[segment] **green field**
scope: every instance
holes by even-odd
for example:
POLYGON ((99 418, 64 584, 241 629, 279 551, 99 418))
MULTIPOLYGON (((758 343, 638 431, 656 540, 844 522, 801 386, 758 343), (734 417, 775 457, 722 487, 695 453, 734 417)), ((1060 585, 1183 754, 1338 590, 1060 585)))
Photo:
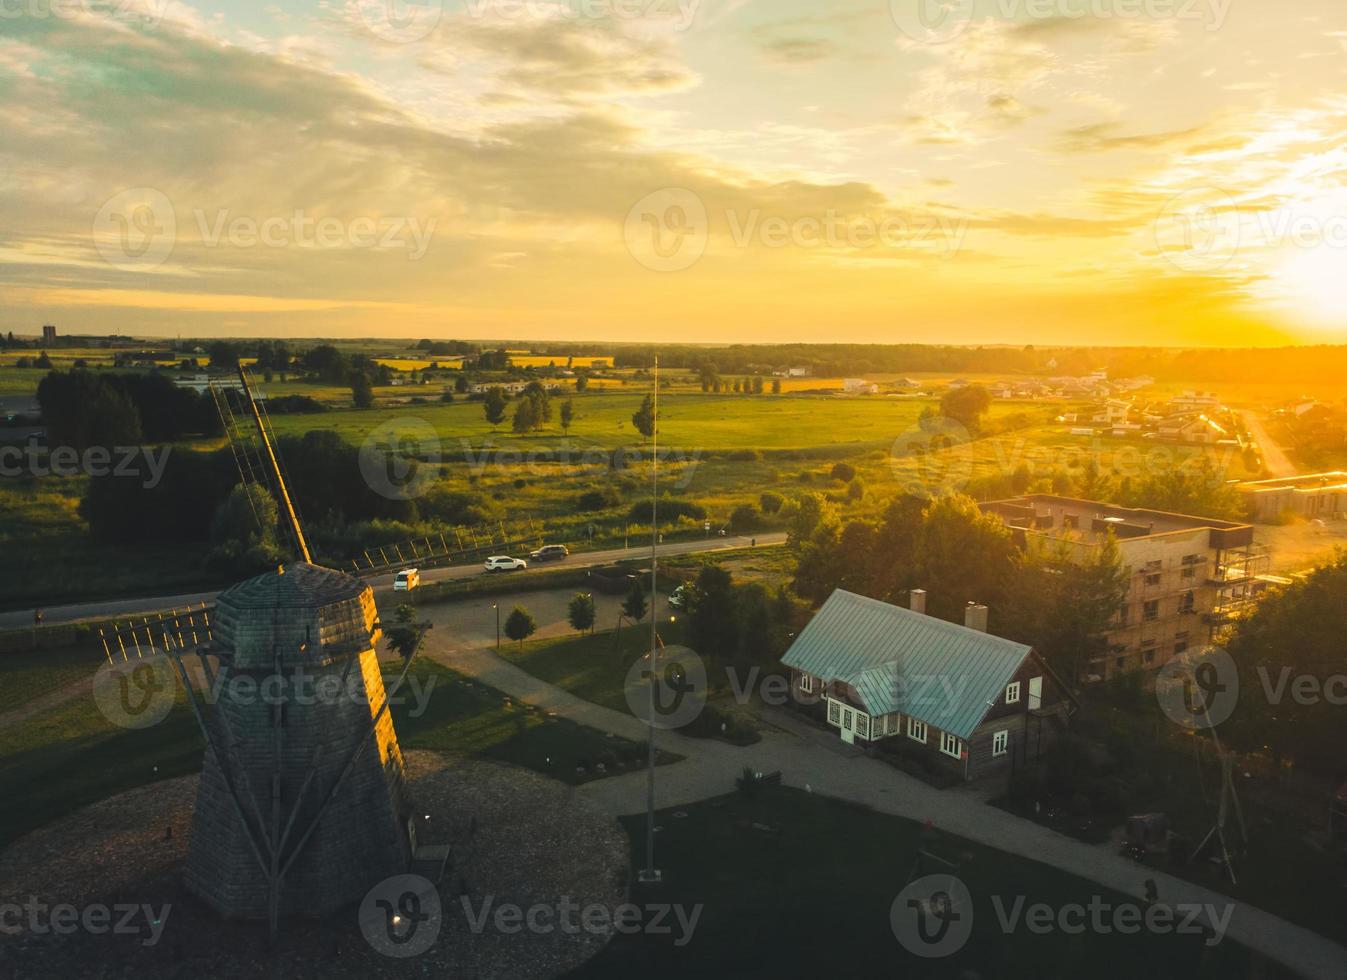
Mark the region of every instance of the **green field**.
MULTIPOLYGON (((571 975, 579 980, 639 977, 661 980, 699 975, 710 962, 719 976, 775 978, 837 975, 854 976, 933 978, 1083 978, 1185 977, 1196 980, 1278 980, 1291 974, 1227 940, 1207 947, 1201 936, 1052 931, 1037 935, 1022 926, 1006 932, 999 924, 996 901, 1006 908, 1018 899, 1058 909, 1069 903, 1088 905, 1094 896, 1114 907, 1144 903, 1015 855, 1000 852, 902 819, 794 789, 764 786, 753 797, 737 794, 657 813, 656 860, 665 877, 657 888, 634 887, 633 903, 661 902, 702 910, 689 941, 678 944, 675 936, 619 935, 592 961, 571 975), (971 897, 972 933, 965 946, 946 958, 921 960, 907 953, 890 927, 890 910, 909 879, 951 869, 927 857, 919 866, 917 848, 953 865, 971 897)), ((635 817, 622 821, 632 839, 632 867, 644 865, 645 818, 635 817)))

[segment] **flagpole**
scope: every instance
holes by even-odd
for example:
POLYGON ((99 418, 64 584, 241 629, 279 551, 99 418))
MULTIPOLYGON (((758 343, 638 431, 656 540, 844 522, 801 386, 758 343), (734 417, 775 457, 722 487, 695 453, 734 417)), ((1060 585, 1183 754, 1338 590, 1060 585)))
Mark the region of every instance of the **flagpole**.
POLYGON ((647 814, 646 827, 646 866, 639 874, 639 880, 644 883, 657 883, 661 881, 661 873, 654 864, 655 804, 655 773, 656 755, 654 719, 656 706, 655 693, 658 681, 657 588, 657 556, 658 534, 657 508, 658 494, 658 421, 659 361, 656 353, 654 364, 654 393, 652 397, 652 460, 651 509, 652 519, 651 542, 651 593, 650 612, 651 622, 649 686, 648 743, 647 814))

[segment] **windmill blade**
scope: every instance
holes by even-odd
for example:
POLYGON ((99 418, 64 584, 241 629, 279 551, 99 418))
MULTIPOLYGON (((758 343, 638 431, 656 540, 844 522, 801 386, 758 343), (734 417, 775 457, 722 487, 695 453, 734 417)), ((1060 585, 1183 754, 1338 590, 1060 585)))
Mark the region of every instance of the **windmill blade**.
MULTIPOLYGON (((241 364, 238 369, 238 386, 221 382, 212 382, 210 388, 243 485, 264 488, 275 498, 282 512, 284 526, 297 556, 306 563, 312 563, 312 556, 303 530, 299 512, 289 492, 282 459, 275 447, 275 441, 265 404, 257 399, 245 368, 241 364), (230 402, 234 391, 242 402, 243 411, 236 414, 230 402)), ((254 515, 260 529, 264 531, 260 515, 254 506, 254 515)))
POLYGON ((104 655, 110 663, 141 659, 163 654, 197 649, 211 640, 210 616, 214 608, 203 603, 199 606, 180 611, 175 611, 122 624, 99 628, 98 632, 104 655))

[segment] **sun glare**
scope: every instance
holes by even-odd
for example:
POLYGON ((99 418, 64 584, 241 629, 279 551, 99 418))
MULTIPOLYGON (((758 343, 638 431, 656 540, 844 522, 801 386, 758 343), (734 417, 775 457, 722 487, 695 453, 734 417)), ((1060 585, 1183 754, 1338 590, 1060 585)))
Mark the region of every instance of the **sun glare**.
POLYGON ((1269 285, 1279 305, 1284 307, 1286 314, 1305 326, 1315 329, 1347 333, 1347 246, 1329 244, 1325 242, 1312 247, 1287 247, 1271 275, 1269 285))

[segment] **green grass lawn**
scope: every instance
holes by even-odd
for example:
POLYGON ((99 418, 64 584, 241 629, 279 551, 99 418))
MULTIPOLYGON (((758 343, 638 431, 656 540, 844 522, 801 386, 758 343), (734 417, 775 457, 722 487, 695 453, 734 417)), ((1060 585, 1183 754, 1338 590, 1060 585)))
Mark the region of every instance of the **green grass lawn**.
POLYGON ((0 654, 0 713, 9 712, 37 698, 92 676, 103 661, 102 653, 87 647, 79 647, 23 653, 0 654))
MULTIPOLYGON (((0 732, 0 798, 7 802, 0 810, 0 846, 74 809, 138 786, 199 771, 205 746, 181 689, 176 706, 160 725, 134 732, 113 725, 100 714, 91 697, 81 697, 0 732)), ((578 725, 506 704, 503 695, 420 657, 410 671, 430 694, 424 715, 412 717, 416 702, 409 685, 402 703, 392 710, 403 749, 428 749, 479 756, 526 767, 573 784, 597 777, 596 764, 604 761, 609 775, 641 765, 645 751, 638 745, 578 725)), ((679 756, 662 753, 661 763, 676 761, 679 756)))
MULTIPOLYGON (((661 396, 661 441, 664 446, 713 451, 741 449, 782 450, 841 445, 866 446, 887 445, 915 424, 922 409, 933 402, 925 399, 847 399, 824 396, 717 395, 683 392, 661 396)), ((565 438, 556 422, 542 435, 514 436, 507 422, 494 431, 484 420, 482 403, 462 400, 449 404, 399 405, 397 413, 433 424, 448 452, 488 444, 527 451, 562 444, 565 438)), ((593 393, 575 397, 576 417, 568 437, 582 444, 610 449, 642 442, 631 420, 647 391, 637 390, 593 393)), ((388 409, 333 411, 321 415, 273 417, 278 434, 301 434, 311 428, 329 428, 357 446, 377 426, 388 420, 388 409)), ((1029 404, 995 404, 992 419, 1030 408, 1029 404)), ((554 407, 562 399, 554 395, 554 407)))
MULTIPOLYGON (((629 714, 624 691, 625 680, 631 665, 648 651, 650 646, 649 623, 647 618, 642 624, 624 626, 620 633, 610 631, 525 642, 522 647, 515 643, 503 644, 502 655, 530 674, 588 701, 629 714)), ((667 645, 681 644, 683 633, 680 623, 660 625, 660 635, 667 645)))
MULTIPOLYGON (((618 935, 593 961, 569 975, 577 980, 640 976, 653 980, 704 975, 775 978, 796 977, 1047 978, 1176 977, 1219 980, 1266 980, 1290 976, 1228 940, 1208 949, 1197 936, 1031 934, 1022 926, 1007 933, 1000 927, 993 896, 1008 906, 1019 896, 1057 908, 1068 902, 1088 905, 1095 894, 1112 903, 1141 903, 1029 860, 934 831, 925 833, 917 823, 787 788, 762 787, 754 799, 737 794, 657 814, 656 861, 665 878, 659 887, 635 886, 632 902, 703 906, 690 942, 678 947, 674 936, 618 935), (964 949, 944 959, 920 960, 904 951, 890 928, 890 909, 912 872, 919 847, 957 865, 957 875, 972 895, 973 932, 964 949)), ((632 841, 633 867, 644 864, 644 818, 623 820, 632 841)), ((917 876, 930 873, 938 866, 928 863, 917 876)))
POLYGON ((201 591, 220 583, 211 579, 201 568, 201 548, 142 543, 132 547, 107 544, 93 540, 77 510, 88 480, 82 477, 47 477, 39 479, 6 479, 0 482, 0 553, 6 557, 0 565, 0 608, 12 609, 54 605, 91 598, 201 591))
MULTIPOLYGON (((519 703, 440 664, 421 658, 414 665, 407 682, 415 675, 423 691, 433 681, 424 715, 411 717, 414 701, 394 708, 395 726, 403 749, 425 749, 474 755, 523 766, 575 785, 599 777, 595 766, 602 761, 608 775, 643 767, 646 758, 644 746, 591 729, 566 719, 549 717, 543 712, 519 703)), ((681 756, 660 752, 660 764, 679 760, 681 756)))
MULTIPOLYGON (((620 632, 598 632, 592 635, 556 638, 503 646, 501 654, 530 674, 584 699, 616 711, 631 714, 626 695, 626 681, 632 665, 650 649, 649 623, 647 619, 635 626, 625 625, 620 632)), ((738 745, 752 744, 760 738, 751 712, 737 706, 729 696, 731 690, 727 677, 708 661, 707 666, 710 699, 695 724, 680 729, 681 733, 694 737, 718 737, 722 721, 728 726, 726 740, 738 745)), ((668 647, 684 643, 683 623, 664 622, 659 626, 660 638, 668 647)))

